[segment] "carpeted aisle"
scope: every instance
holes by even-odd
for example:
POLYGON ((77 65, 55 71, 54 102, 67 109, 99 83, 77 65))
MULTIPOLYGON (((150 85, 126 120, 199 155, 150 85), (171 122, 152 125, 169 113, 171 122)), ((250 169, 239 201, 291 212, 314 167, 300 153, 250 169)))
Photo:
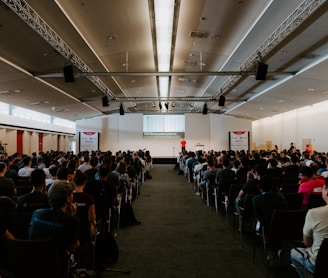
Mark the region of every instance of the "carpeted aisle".
MULTIPOLYGON (((277 277, 272 275, 269 276, 259 257, 257 266, 252 263, 252 250, 250 246, 241 247, 239 236, 233 237, 231 227, 226 222, 222 223, 221 218, 215 211, 213 207, 207 207, 198 195, 196 196, 190 183, 173 169, 173 165, 155 165, 151 172, 152 178, 145 181, 141 193, 133 204, 135 214, 142 224, 136 226, 120 229, 116 237, 120 250, 119 261, 115 268, 129 269, 131 273, 129 277, 137 278, 152 277, 186 277, 190 278, 207 277, 233 278, 242 277, 253 278, 270 277, 277 277)), ((120 277, 127 276, 127 274, 104 272, 99 277, 120 277)), ((287 271, 286 277, 297 277, 293 271, 287 271)), ((278 277, 282 278, 285 276, 280 273, 278 277)))

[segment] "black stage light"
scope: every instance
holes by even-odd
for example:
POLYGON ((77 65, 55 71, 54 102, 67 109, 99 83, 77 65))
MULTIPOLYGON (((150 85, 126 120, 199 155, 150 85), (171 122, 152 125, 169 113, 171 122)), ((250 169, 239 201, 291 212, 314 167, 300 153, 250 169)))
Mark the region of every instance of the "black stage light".
POLYGON ((124 112, 123 105, 121 102, 120 107, 120 115, 124 115, 124 112))
POLYGON ((75 81, 74 76, 74 70, 72 65, 67 65, 66 67, 65 65, 63 69, 65 82, 73 82, 75 81))
POLYGON ((103 96, 102 99, 102 106, 104 107, 108 107, 109 106, 108 97, 107 96, 103 96))
POLYGON ((161 110, 162 109, 162 105, 159 101, 159 109, 161 110))
POLYGON ((219 98, 218 106, 219 105, 220 106, 224 106, 225 104, 225 98, 222 94, 219 98))
POLYGON ((266 77, 268 69, 268 65, 264 63, 260 62, 259 64, 258 62, 256 73, 256 80, 266 80, 266 77))
POLYGON ((202 113, 205 115, 206 115, 208 111, 207 105, 205 102, 202 113))
POLYGON ((168 101, 166 104, 165 102, 165 107, 168 111, 169 105, 168 101))

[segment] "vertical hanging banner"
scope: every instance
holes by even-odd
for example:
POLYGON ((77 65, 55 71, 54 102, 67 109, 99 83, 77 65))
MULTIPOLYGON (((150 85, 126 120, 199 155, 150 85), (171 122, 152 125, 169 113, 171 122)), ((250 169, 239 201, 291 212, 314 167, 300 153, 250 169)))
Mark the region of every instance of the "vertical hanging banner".
POLYGON ((90 151, 95 151, 99 150, 99 133, 97 132, 80 132, 79 135, 79 150, 80 152, 87 151, 92 152, 90 151))
POLYGON ((231 131, 233 132, 229 132, 229 146, 230 150, 238 151, 243 150, 247 151, 248 149, 249 151, 249 132, 245 131, 231 131))

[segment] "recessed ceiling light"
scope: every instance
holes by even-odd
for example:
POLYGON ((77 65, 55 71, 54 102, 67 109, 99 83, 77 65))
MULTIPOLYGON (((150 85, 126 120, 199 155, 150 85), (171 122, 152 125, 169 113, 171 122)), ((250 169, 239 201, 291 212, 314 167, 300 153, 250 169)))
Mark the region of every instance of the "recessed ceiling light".
POLYGON ((264 108, 262 107, 258 108, 261 110, 264 110, 264 108))
POLYGON ((212 35, 211 38, 213 39, 217 39, 215 40, 221 39, 221 35, 212 35))
POLYGON ((281 51, 280 52, 281 55, 285 55, 289 52, 283 50, 281 51))
POLYGON ((130 83, 135 83, 137 81, 135 80, 131 80, 130 83))
POLYGON ((31 105, 39 105, 41 103, 39 102, 35 102, 31 103, 31 105))
POLYGON ((0 91, 0 94, 9 94, 11 92, 7 90, 3 90, 5 91, 0 91))
POLYGON ((22 91, 18 89, 17 89, 12 91, 15 93, 20 93, 22 91))
POLYGON ((310 92, 314 91, 314 88, 308 88, 308 91, 312 91, 310 92))
POLYGON ((284 101, 285 100, 280 100, 282 99, 278 100, 278 102, 283 103, 284 101))

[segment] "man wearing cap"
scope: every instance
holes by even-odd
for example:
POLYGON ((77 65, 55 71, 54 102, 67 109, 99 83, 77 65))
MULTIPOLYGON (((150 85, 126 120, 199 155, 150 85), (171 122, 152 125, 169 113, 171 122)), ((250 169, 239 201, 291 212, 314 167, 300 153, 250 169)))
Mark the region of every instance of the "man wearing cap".
POLYGON ((80 244, 79 239, 79 231, 80 221, 76 215, 76 206, 72 203, 73 197, 74 184, 67 181, 58 180, 50 187, 48 195, 51 208, 38 209, 33 213, 29 228, 29 239, 45 239, 49 238, 53 239, 58 250, 61 261, 61 269, 64 276, 68 268, 68 256, 67 252, 72 253, 76 252, 80 244))

